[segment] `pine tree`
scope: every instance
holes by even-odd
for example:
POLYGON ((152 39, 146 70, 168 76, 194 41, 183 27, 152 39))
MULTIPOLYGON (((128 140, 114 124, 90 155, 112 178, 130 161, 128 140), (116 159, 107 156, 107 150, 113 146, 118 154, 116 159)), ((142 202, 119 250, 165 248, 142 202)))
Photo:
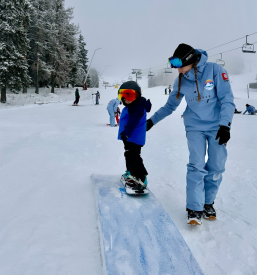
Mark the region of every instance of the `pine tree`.
POLYGON ((96 87, 97 89, 99 86, 99 78, 98 73, 96 69, 91 67, 90 70, 91 84, 92 88, 96 87))
POLYGON ((1 0, 0 5, 0 75, 1 97, 1 102, 6 103, 6 91, 7 87, 18 90, 29 85, 30 81, 28 74, 28 66, 26 57, 29 46, 29 41, 27 38, 27 27, 30 21, 29 12, 31 7, 29 0, 1 0))
POLYGON ((90 74, 89 76, 89 73, 86 80, 87 86, 88 88, 92 88, 91 84, 92 85, 90 74))
POLYGON ((50 73, 52 68, 48 63, 47 57, 48 55, 47 51, 48 49, 48 41, 51 36, 55 34, 50 23, 51 12, 48 11, 51 9, 51 2, 48 0, 33 0, 32 4, 33 6, 31 15, 32 21, 31 25, 29 29, 28 37, 30 40, 29 62, 30 68, 30 73, 34 81, 35 89, 35 93, 39 93, 39 81, 47 83, 48 78, 50 77, 50 73))
POLYGON ((49 51, 50 61, 52 66, 51 77, 51 84, 52 88, 51 91, 53 94, 55 85, 63 86, 70 82, 70 77, 72 70, 75 66, 76 60, 74 53, 76 49, 76 34, 78 33, 78 29, 75 25, 70 23, 73 15, 73 9, 69 8, 65 11, 64 4, 64 0, 52 0, 52 21, 51 19, 52 26, 55 32, 55 35, 50 37, 49 46, 49 51))

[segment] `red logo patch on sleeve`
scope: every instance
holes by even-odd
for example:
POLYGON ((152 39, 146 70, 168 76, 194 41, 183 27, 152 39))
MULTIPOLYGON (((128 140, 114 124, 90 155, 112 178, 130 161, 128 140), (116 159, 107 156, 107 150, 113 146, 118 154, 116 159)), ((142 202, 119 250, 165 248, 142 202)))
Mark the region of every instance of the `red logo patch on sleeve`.
POLYGON ((228 80, 228 75, 226 73, 222 73, 223 80, 228 80))

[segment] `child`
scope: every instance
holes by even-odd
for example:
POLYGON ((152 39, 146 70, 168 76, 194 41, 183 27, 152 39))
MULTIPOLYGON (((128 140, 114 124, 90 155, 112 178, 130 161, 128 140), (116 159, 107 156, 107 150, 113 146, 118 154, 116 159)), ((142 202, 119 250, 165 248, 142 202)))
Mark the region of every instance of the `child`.
POLYGON ((75 100, 73 104, 74 105, 78 105, 80 97, 79 93, 79 89, 77 88, 75 92, 75 100))
MULTIPOLYGON (((205 219, 212 220, 216 219, 216 212, 213 206, 218 190, 222 180, 222 174, 225 170, 225 165, 227 157, 227 152, 226 145, 230 137, 230 129, 235 108, 234 99, 227 73, 222 67, 215 63, 207 62, 208 56, 205 50, 197 50, 186 44, 180 44, 175 51, 173 56, 168 59, 172 68, 178 68, 179 76, 176 80, 172 91, 165 106, 159 109, 147 122, 147 130, 170 114, 175 111, 185 95, 187 106, 183 114, 189 153, 189 162, 187 166, 187 200, 186 209, 188 213, 188 224, 197 225, 201 225, 202 214, 205 219), (208 154, 208 158, 207 162, 205 161, 206 149, 208 154)), ((171 129, 175 132, 170 124, 171 129)))
POLYGON ((125 149, 125 153, 124 153, 126 164, 127 171, 123 174, 122 179, 125 183, 126 188, 129 188, 135 191, 140 191, 144 190, 147 186, 147 176, 148 174, 144 166, 143 161, 140 155, 141 153, 141 148, 144 146, 146 137, 146 112, 150 112, 151 108, 151 104, 150 100, 146 100, 145 98, 141 96, 141 89, 137 83, 133 81, 129 81, 122 84, 118 92, 119 98, 123 103, 127 107, 123 108, 119 123, 119 130, 118 139, 123 140, 125 149))
POLYGON ((249 115, 255 115, 256 112, 255 107, 248 104, 246 104, 246 109, 244 113, 243 113, 244 115, 247 111, 249 115))
POLYGON ((107 108, 107 110, 109 114, 110 118, 110 125, 111 127, 115 127, 115 117, 117 114, 118 105, 121 104, 121 100, 120 102, 119 98, 115 98, 117 99, 113 99, 108 103, 107 108))

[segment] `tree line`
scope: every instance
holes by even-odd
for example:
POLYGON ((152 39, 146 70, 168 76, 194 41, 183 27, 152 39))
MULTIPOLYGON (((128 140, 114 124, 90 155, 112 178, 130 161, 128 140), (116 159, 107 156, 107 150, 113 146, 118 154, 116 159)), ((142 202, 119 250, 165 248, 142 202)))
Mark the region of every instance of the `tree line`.
MULTIPOLYGON (((51 92, 54 93, 55 87, 67 87, 69 84, 73 86, 83 86, 88 68, 87 64, 88 62, 86 44, 78 26, 71 22, 73 18, 73 8, 65 8, 65 0, 0 0, 0 76, 1 98, 2 103, 6 103, 6 92, 7 88, 11 90, 22 90, 23 93, 27 93, 27 88, 31 86, 35 86, 35 93, 39 93, 39 87, 47 86, 51 86, 51 92)), ((92 70, 94 81, 90 80, 90 74, 88 74, 87 84, 97 86, 98 84, 98 74, 96 70, 92 70)))

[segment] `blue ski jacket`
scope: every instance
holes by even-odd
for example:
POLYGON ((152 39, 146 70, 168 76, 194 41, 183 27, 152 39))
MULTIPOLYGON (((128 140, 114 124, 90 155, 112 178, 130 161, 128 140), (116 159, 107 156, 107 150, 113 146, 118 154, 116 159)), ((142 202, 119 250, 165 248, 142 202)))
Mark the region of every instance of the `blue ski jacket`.
POLYGON ((150 100, 146 100, 144 97, 140 97, 140 98, 136 100, 123 109, 121 115, 119 123, 119 128, 118 139, 121 140, 121 135, 122 131, 128 138, 127 141, 135 143, 142 146, 145 144, 146 136, 146 112, 150 112, 151 108, 151 104, 150 100))
POLYGON ((255 114, 256 109, 254 108, 256 107, 249 105, 251 106, 248 106, 246 110, 243 114, 245 114, 247 112, 252 115, 255 114))
POLYGON ((117 98, 112 100, 108 103, 107 108, 107 110, 111 112, 116 113, 117 111, 118 105, 120 104, 120 100, 117 98))
POLYGON ((184 122, 186 131, 207 131, 218 130, 220 125, 226 126, 230 128, 235 108, 234 99, 227 72, 220 65, 211 62, 207 62, 208 56, 205 50, 196 50, 201 56, 200 60, 197 65, 197 73, 199 92, 201 96, 201 102, 197 100, 198 96, 194 73, 194 69, 191 69, 190 71, 183 75, 181 83, 180 96, 177 101, 176 97, 178 90, 178 77, 174 83, 173 90, 170 94, 167 103, 161 108, 150 118, 154 125, 174 111, 175 111, 184 96, 187 103, 187 106, 183 114, 184 122))

